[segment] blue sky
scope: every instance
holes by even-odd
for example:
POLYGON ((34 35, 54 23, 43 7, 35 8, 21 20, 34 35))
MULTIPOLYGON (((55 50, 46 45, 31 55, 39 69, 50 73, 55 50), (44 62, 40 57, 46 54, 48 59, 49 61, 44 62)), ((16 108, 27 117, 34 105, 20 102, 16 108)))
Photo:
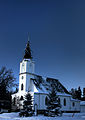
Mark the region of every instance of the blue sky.
POLYGON ((25 46, 27 42, 28 38, 28 32, 30 32, 30 39, 33 58, 35 62, 35 72, 40 75, 54 78, 59 79, 59 80, 69 91, 72 87, 74 88, 78 88, 76 87, 81 86, 81 88, 85 87, 85 1, 83 0, 51 0, 0 0, 0 68, 5 65, 7 68, 11 68, 14 72, 14 74, 18 81, 19 68, 19 64, 23 57, 24 53, 25 46))

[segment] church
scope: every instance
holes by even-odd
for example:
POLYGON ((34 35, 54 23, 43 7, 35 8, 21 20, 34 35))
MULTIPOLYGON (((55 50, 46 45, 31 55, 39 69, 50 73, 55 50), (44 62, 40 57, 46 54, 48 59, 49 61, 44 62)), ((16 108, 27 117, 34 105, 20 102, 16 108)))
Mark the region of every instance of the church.
POLYGON ((31 94, 33 99, 33 109, 38 108, 36 109, 40 111, 44 111, 46 110, 46 106, 47 102, 46 102, 48 98, 48 94, 50 93, 51 89, 50 90, 52 83, 54 83, 56 92, 57 96, 58 95, 61 106, 61 111, 64 112, 80 112, 80 100, 73 99, 71 95, 70 95, 68 91, 59 81, 60 80, 58 80, 54 78, 50 78, 48 77, 46 78, 42 76, 35 74, 35 63, 32 58, 30 46, 29 40, 28 43, 27 43, 24 56, 21 62, 20 63, 19 83, 19 89, 17 93, 13 94, 12 95, 12 109, 23 109, 23 103, 25 96, 29 90, 31 94))

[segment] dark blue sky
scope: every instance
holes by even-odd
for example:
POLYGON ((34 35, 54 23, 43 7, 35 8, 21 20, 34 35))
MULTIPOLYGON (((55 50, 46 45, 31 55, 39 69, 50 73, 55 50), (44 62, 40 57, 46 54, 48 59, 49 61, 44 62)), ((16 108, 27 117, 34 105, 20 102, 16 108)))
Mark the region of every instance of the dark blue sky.
POLYGON ((35 62, 35 67, 36 73, 45 76, 47 76, 59 79, 62 84, 69 90, 73 87, 74 88, 78 88, 76 87, 81 86, 81 88, 85 87, 85 0, 53 0, 0 0, 0 68, 3 66, 7 66, 7 68, 12 68, 14 72, 14 74, 18 81, 19 68, 19 64, 23 57, 24 53, 25 45, 27 42, 28 36, 28 32, 30 32, 31 38, 30 43, 31 41, 31 48, 33 52, 33 58, 35 62))

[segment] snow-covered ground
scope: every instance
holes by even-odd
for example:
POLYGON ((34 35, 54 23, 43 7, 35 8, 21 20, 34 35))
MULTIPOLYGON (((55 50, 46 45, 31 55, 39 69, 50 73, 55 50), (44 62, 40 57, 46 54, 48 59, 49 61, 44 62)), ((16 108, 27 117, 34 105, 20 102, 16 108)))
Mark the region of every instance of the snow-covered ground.
POLYGON ((36 116, 32 117, 21 117, 17 116, 20 114, 18 113, 16 113, 12 112, 14 113, 6 113, 0 114, 0 120, 85 120, 85 113, 75 113, 73 117, 71 116, 74 114, 70 113, 64 113, 63 116, 59 117, 48 117, 42 116, 38 116, 34 117, 36 116))

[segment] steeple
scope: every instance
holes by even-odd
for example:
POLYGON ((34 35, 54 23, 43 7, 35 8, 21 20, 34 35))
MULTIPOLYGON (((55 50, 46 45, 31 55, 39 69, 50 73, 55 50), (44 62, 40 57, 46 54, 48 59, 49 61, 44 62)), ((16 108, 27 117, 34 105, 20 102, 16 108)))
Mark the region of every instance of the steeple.
POLYGON ((26 45, 25 52, 24 59, 32 59, 32 57, 31 52, 29 38, 28 41, 26 45))

